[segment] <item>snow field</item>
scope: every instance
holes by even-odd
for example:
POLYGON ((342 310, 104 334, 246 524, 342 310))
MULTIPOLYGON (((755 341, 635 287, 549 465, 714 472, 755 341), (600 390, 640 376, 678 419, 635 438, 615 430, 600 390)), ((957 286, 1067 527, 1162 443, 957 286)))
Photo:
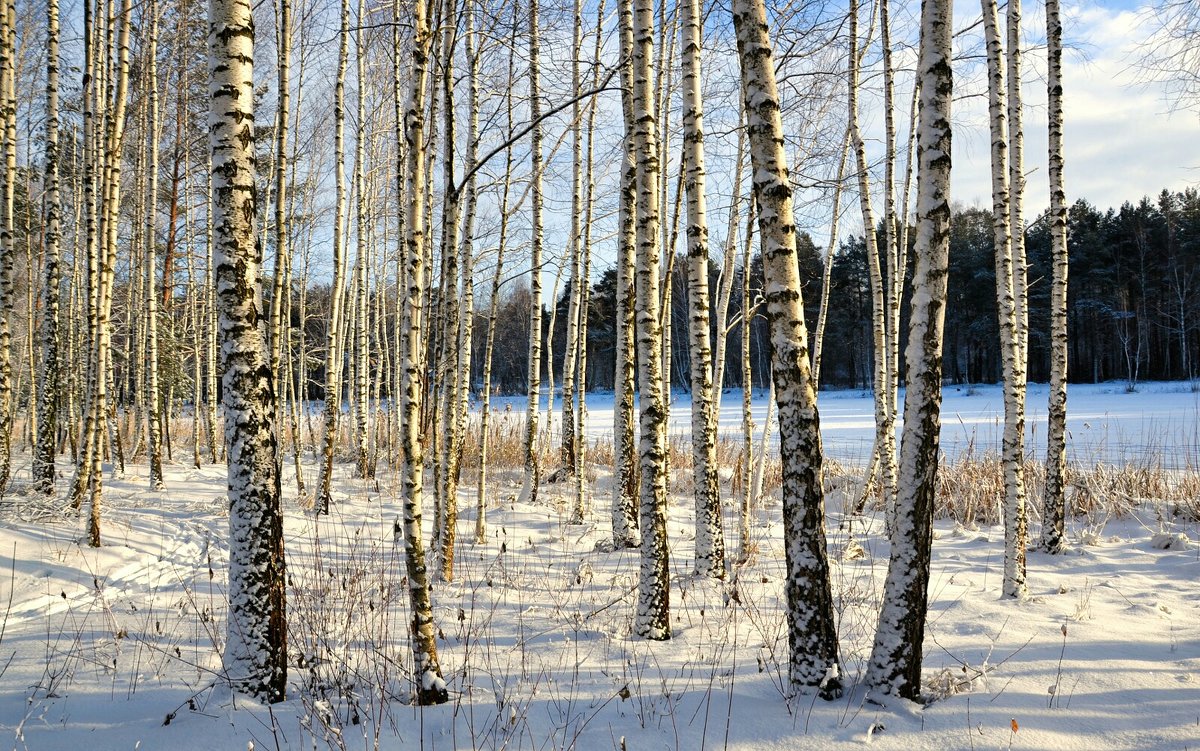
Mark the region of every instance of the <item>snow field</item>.
MULTIPOLYGON (((217 689, 225 618, 226 514, 224 466, 167 466, 167 491, 148 493, 145 466, 136 465, 121 479, 106 481, 105 548, 81 546, 82 520, 41 514, 28 496, 9 495, 0 505, 0 746, 17 749, 137 748, 150 749, 330 748, 691 749, 717 748, 1046 749, 1196 749, 1200 740, 1200 528, 1162 504, 1125 501, 1069 519, 1067 556, 1029 555, 1029 600, 1001 601, 1002 529, 937 521, 924 665, 929 706, 866 704, 857 683, 869 653, 888 553, 879 515, 851 520, 842 513, 857 488, 853 474, 829 476, 829 537, 843 672, 852 690, 834 703, 788 694, 782 594, 783 550, 778 497, 766 497, 754 511, 754 555, 721 582, 691 577, 691 499, 679 492, 688 468, 675 466, 669 521, 674 640, 656 644, 631 637, 638 552, 608 550, 608 468, 595 466, 587 525, 570 525, 571 486, 545 485, 538 506, 518 503, 520 473, 500 468, 491 474, 487 543, 474 546, 474 481, 461 489, 456 578, 433 587, 440 656, 452 702, 439 708, 413 707, 402 553, 392 538, 400 498, 384 465, 378 487, 349 479, 352 466, 338 465, 336 506, 329 517, 314 516, 297 502, 290 473, 284 479, 289 586, 290 699, 269 709, 217 689)), ((1193 395, 1152 392, 1128 400, 1142 406, 1108 421, 1130 435, 1129 420, 1159 420, 1156 410, 1172 412, 1182 435, 1193 395)), ((839 429, 836 399, 823 402, 825 430, 839 429)), ((727 499, 726 536, 734 542, 735 517, 727 499)), ((603 409, 592 399, 593 432, 603 409)), ((1118 402, 1127 396, 1096 394, 1097 401, 1118 402)))

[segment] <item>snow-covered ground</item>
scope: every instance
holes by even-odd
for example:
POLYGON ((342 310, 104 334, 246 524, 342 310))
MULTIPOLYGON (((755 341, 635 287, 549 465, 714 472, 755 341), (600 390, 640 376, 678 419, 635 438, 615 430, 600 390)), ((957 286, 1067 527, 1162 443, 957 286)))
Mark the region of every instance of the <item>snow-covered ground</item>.
MULTIPOLYGON (((299 508, 289 474, 286 531, 289 573, 290 688, 288 701, 268 709, 216 689, 225 618, 226 514, 224 467, 169 466, 166 492, 148 492, 144 465, 106 484, 105 548, 81 546, 81 521, 47 514, 27 496, 11 493, 0 502, 0 749, 294 749, 307 748, 852 749, 1198 749, 1200 740, 1200 527, 1151 502, 1120 518, 1101 507, 1070 520, 1068 556, 1029 555, 1030 599, 1001 601, 1002 530, 937 522, 924 666, 930 705, 867 705, 856 683, 870 648, 888 552, 878 517, 853 524, 866 556, 844 559, 848 536, 842 508, 853 477, 831 477, 829 530, 843 669, 852 688, 837 702, 785 695, 786 644, 782 598, 783 549, 778 499, 768 497, 754 514, 754 554, 723 583, 691 577, 691 500, 675 495, 670 514, 674 640, 655 644, 630 637, 637 552, 607 552, 609 476, 597 467, 588 524, 570 526, 568 488, 550 485, 537 506, 518 503, 519 476, 498 471, 487 511, 488 542, 473 545, 474 493, 463 488, 456 579, 433 590, 441 658, 453 699, 447 706, 419 709, 408 702, 407 606, 401 552, 392 541, 399 496, 386 472, 377 487, 349 479, 350 466, 338 466, 339 499, 330 517, 316 517, 299 508)), ((1150 459, 1196 467, 1197 396, 1174 387, 1153 385, 1128 395, 1118 386, 1071 389, 1073 455, 1082 461, 1150 459)), ((988 451, 997 431, 998 392, 947 392, 944 446, 953 451, 988 451)), ((870 449, 870 401, 858 393, 822 394, 823 426, 829 451, 861 457, 870 449)), ((588 431, 601 436, 611 397, 596 395, 588 431)), ((740 430, 740 394, 726 395, 725 429, 740 430)), ((683 430, 687 412, 679 400, 673 418, 683 430)), ((1031 390, 1030 407, 1044 402, 1044 388, 1031 390)))
MULTIPOLYGON (((1181 382, 1151 382, 1139 384, 1136 391, 1130 394, 1123 383, 1071 384, 1068 396, 1068 460, 1081 464, 1138 462, 1153 458, 1165 468, 1200 469, 1200 390, 1181 382)), ((1000 385, 947 386, 943 394, 941 448, 948 456, 998 454, 1003 427, 1003 405, 1000 385)), ((874 434, 874 408, 871 393, 853 390, 821 391, 818 398, 825 454, 851 464, 864 463, 870 453, 874 434)), ((1034 456, 1044 456, 1048 386, 1030 383, 1027 396, 1027 451, 1034 456)), ((588 395, 588 435, 596 441, 612 435, 613 398, 611 392, 588 395)), ((742 391, 728 388, 723 395, 720 426, 723 435, 740 441, 742 433, 742 391)), ((671 399, 671 435, 690 439, 690 394, 676 391, 671 399)), ((755 391, 751 409, 757 429, 761 430, 767 414, 767 391, 755 391)), ((525 397, 501 397, 492 401, 502 412, 508 406, 518 417, 524 414, 525 397)), ((556 413, 562 408, 560 397, 555 402, 556 413)))

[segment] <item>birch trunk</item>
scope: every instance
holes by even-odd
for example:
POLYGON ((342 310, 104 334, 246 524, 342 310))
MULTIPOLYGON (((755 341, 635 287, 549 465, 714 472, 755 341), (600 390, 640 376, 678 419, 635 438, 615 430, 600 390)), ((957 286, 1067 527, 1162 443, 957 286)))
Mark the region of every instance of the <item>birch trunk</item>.
POLYGON ((61 214, 62 210, 59 182, 59 114, 58 101, 59 13, 58 0, 47 0, 46 120, 44 149, 45 193, 43 284, 43 304, 41 320, 42 357, 37 404, 39 428, 32 472, 35 490, 46 495, 53 495, 55 487, 55 461, 58 431, 58 403, 60 395, 60 380, 59 303, 61 278, 60 261, 61 214))
POLYGON ((362 32, 364 17, 362 0, 358 0, 357 9, 358 22, 355 29, 356 68, 358 89, 356 99, 358 131, 355 137, 354 189, 357 196, 355 203, 356 245, 355 272, 356 279, 354 345, 355 437, 356 477, 363 479, 374 479, 374 470, 369 451, 370 417, 368 386, 369 382, 369 317, 368 310, 370 250, 368 244, 368 231, 365 207, 368 203, 365 180, 365 142, 370 132, 367 126, 365 97, 367 90, 365 50, 362 32))
POLYGON ((1023 207, 1024 184, 1020 30, 1021 18, 1021 0, 1009 0, 1006 13, 1008 80, 1009 193, 1008 219, 1012 253, 1012 284, 1014 328, 1011 375, 1006 381, 1005 423, 1002 458, 1006 466, 1005 491, 1005 514, 1006 541, 1004 590, 1005 596, 1020 597, 1027 595, 1026 574, 1026 548, 1028 544, 1028 525, 1024 465, 1027 330, 1028 324, 1023 207))
MULTIPOLYGON (((583 521, 590 507, 585 466, 587 443, 587 350, 590 297, 591 293, 590 278, 592 242, 592 228, 595 206, 594 143, 597 102, 593 99, 589 105, 584 159, 585 187, 583 235, 582 242, 582 276, 583 280, 579 330, 578 376, 577 381, 578 395, 574 446, 577 468, 575 479, 577 519, 583 521)), ((593 55, 592 91, 598 91, 603 38, 603 27, 606 10, 606 0, 600 0, 597 10, 593 55)))
POLYGON ((403 532, 406 548, 406 565, 410 602, 412 643, 417 702, 421 705, 442 704, 449 699, 438 658, 422 533, 421 509, 423 476, 421 433, 421 403, 424 390, 422 374, 422 307, 425 294, 425 159, 425 95, 431 35, 425 13, 425 3, 418 1, 413 4, 413 28, 411 84, 405 116, 406 160, 405 168, 411 190, 407 207, 405 246, 407 292, 403 303, 401 369, 402 447, 402 500, 404 509, 403 532))
POLYGON ((879 702, 893 696, 916 701, 920 696, 932 532, 932 512, 937 480, 943 337, 949 245, 951 142, 950 112, 953 90, 951 71, 951 40, 952 20, 950 0, 926 0, 922 6, 920 43, 917 72, 921 89, 917 148, 918 174, 915 255, 909 336, 906 352, 906 388, 903 436, 901 442, 896 520, 881 612, 865 680, 869 692, 879 702))
POLYGON ((692 436, 696 548, 694 570, 698 574, 722 577, 725 571, 724 540, 717 466, 716 444, 717 422, 713 408, 712 357, 710 334, 709 254, 705 183, 703 111, 701 85, 701 16, 699 0, 687 0, 682 4, 683 100, 683 143, 686 175, 688 256, 690 373, 692 390, 692 436))
POLYGON ((995 0, 981 0, 988 60, 993 210, 993 234, 995 249, 995 269, 1005 417, 1001 455, 1005 493, 1003 504, 1006 543, 1005 552, 1003 589, 1005 596, 1018 597, 1025 593, 1025 503, 1023 479, 1023 442, 1013 431, 1024 429, 1022 412, 1017 401, 1023 402, 1023 391, 1016 382, 1020 372, 1018 307, 1015 284, 1016 267, 1010 221, 1011 215, 1010 172, 1008 163, 1010 138, 1005 108, 1006 101, 1004 51, 999 32, 995 0))
POLYGON ((542 152, 542 141, 539 63, 539 0, 531 0, 528 14, 529 42, 529 79, 530 117, 535 126, 530 130, 531 150, 531 210, 532 232, 530 247, 530 297, 527 386, 528 401, 526 419, 525 454, 525 471, 521 499, 531 503, 536 501, 540 482, 540 468, 538 438, 540 418, 539 406, 542 322, 541 307, 541 272, 543 239, 542 152))
POLYGON ((833 698, 841 694, 835 618, 827 557, 822 480, 822 453, 816 397, 812 382, 796 247, 796 228, 793 217, 792 190, 783 149, 783 132, 772 50, 763 0, 735 0, 733 10, 750 145, 754 191, 758 202, 767 315, 772 346, 772 367, 780 424, 780 449, 783 462, 783 507, 787 579, 785 587, 790 652, 788 678, 797 689, 816 689, 822 697, 833 698))
MULTIPOLYGON (((287 270, 290 263, 289 229, 288 152, 290 105, 290 61, 292 36, 291 25, 291 0, 277 0, 277 91, 278 103, 276 116, 274 172, 274 224, 275 256, 270 311, 270 358, 271 370, 275 378, 276 408, 275 418, 277 439, 282 436, 283 410, 285 406, 282 367, 286 343, 290 336, 290 320, 284 320, 285 298, 290 292, 287 270)), ((303 482, 298 473, 297 478, 298 487, 303 482)))
POLYGON ((276 453, 273 382, 265 345, 258 274, 262 254, 255 244, 253 201, 255 189, 253 103, 253 26, 250 3, 245 0, 209 0, 210 145, 213 165, 212 205, 216 296, 219 312, 222 377, 230 513, 229 616, 222 670, 236 689, 272 703, 285 700, 287 669, 284 550, 283 546, 280 479, 276 453))
POLYGON ((633 138, 633 9, 632 0, 618 0, 618 13, 621 56, 621 94, 624 132, 619 180, 616 297, 617 318, 614 387, 614 480, 612 513, 613 545, 618 549, 640 546, 641 540, 636 509, 637 477, 635 454, 634 398, 635 389, 634 289, 637 219, 636 190, 636 163, 633 138))
POLYGON ((0 0, 0 117, 3 128, 3 164, 0 186, 0 493, 7 489, 11 476, 11 447, 13 396, 11 357, 11 321, 15 298, 13 274, 16 263, 16 250, 14 202, 17 173, 15 58, 17 54, 15 1, 0 0))
MULTIPOLYGON (((865 145, 858 122, 858 106, 860 53, 858 47, 858 0, 851 0, 849 14, 849 35, 850 41, 848 86, 850 130, 858 177, 860 209, 862 216, 872 303, 872 327, 874 362, 873 385, 876 429, 872 463, 878 466, 882 499, 889 516, 894 505, 896 476, 893 411, 891 399, 890 345, 888 339, 887 303, 874 213, 871 204, 870 182, 865 145)), ((864 495, 870 491, 871 482, 865 484, 864 495)))
POLYGON ((748 562, 752 553, 750 525, 752 504, 751 468, 754 464, 752 402, 753 380, 750 353, 750 325, 754 316, 750 282, 751 255, 754 233, 754 224, 757 218, 758 202, 752 193, 749 209, 742 258, 741 288, 740 353, 742 397, 742 427, 743 437, 741 478, 742 490, 739 512, 739 562, 744 563, 748 562))
POLYGON ((151 489, 157 491, 165 489, 162 461, 162 449, 161 400, 158 361, 158 293, 155 286, 158 177, 159 168, 158 149, 161 134, 158 89, 157 64, 158 10, 156 0, 151 0, 149 11, 151 17, 148 41, 149 127, 149 169, 145 219, 146 252, 144 289, 146 310, 146 386, 149 481, 151 489))
MULTIPOLYGON (((566 343, 564 357, 562 388, 560 470, 564 477, 573 477, 577 471, 575 411, 575 386, 580 324, 580 304, 585 283, 581 270, 582 254, 580 245, 582 212, 582 175, 583 163, 580 101, 576 99, 572 105, 572 198, 568 248, 570 275, 570 296, 566 326, 566 343)), ((577 93, 581 90, 580 63, 582 52, 582 0, 574 0, 573 14, 572 63, 572 91, 577 93)), ((582 509, 576 506, 573 522, 582 523, 582 509)))
POLYGON ((671 638, 668 546, 666 536, 666 409, 663 392, 661 318, 659 302, 660 224, 659 183, 661 175, 652 84, 652 68, 654 23, 652 0, 634 0, 632 26, 632 122, 631 136, 636 160, 637 201, 635 294, 639 397, 640 447, 639 523, 641 534, 641 561, 634 629, 636 635, 656 641, 671 638))
POLYGON ((341 0, 341 21, 334 104, 335 138, 335 199, 334 226, 332 236, 333 276, 331 292, 331 310, 327 325, 326 350, 324 423, 316 502, 319 513, 328 514, 330 509, 332 475, 342 404, 342 393, 340 373, 342 364, 341 331, 344 316, 345 278, 345 264, 344 231, 346 204, 344 131, 345 127, 345 74, 348 62, 349 26, 349 0, 341 0))
POLYGON ((1050 392, 1047 414, 1047 459, 1041 547, 1047 552, 1055 554, 1065 552, 1065 543, 1063 538, 1066 510, 1066 454, 1065 449, 1067 402, 1066 384, 1068 349, 1067 315, 1068 263, 1067 229, 1068 209, 1064 184, 1062 50, 1062 25, 1059 0, 1046 0, 1048 76, 1047 82, 1049 131, 1048 154, 1048 168, 1050 188, 1050 206, 1052 277, 1050 298, 1051 316, 1050 392))
POLYGON ((442 155, 443 199, 441 248, 442 268, 441 293, 439 302, 442 351, 440 370, 444 375, 434 387, 441 395, 441 406, 437 417, 439 454, 434 461, 439 474, 436 506, 438 517, 435 522, 434 539, 437 546, 438 576, 445 581, 453 580, 454 549, 457 524, 457 496, 455 430, 457 426, 459 371, 459 232, 461 205, 461 192, 455 184, 454 164, 457 114, 455 106, 453 57, 457 41, 457 0, 450 0, 443 5, 441 82, 443 95, 443 144, 442 155))
POLYGON ((464 212, 460 240, 462 287, 458 313, 457 354, 458 369, 451 441, 451 459, 449 467, 449 479, 457 496, 466 433, 471 383, 474 328, 474 236, 477 205, 477 182, 473 171, 476 166, 479 123, 479 93, 480 61, 476 43, 475 19, 476 9, 474 0, 465 0, 465 22, 464 45, 468 71, 468 120, 465 161, 466 170, 472 172, 463 187, 464 212))

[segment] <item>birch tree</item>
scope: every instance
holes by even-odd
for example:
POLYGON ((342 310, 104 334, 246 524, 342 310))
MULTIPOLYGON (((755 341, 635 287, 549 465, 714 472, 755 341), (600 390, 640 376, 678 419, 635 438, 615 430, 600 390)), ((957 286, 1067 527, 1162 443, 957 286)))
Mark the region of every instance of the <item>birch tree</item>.
POLYGON ((1005 555, 1003 588, 1005 596, 1022 596, 1025 591, 1025 497, 1023 475, 1023 406, 1024 397, 1021 347, 1019 294, 1016 278, 1021 273, 1014 250, 1015 240, 1012 231, 1012 173, 1009 168, 1009 150, 1012 139, 1008 126, 1008 118, 1013 110, 1005 104, 1011 90, 1005 87, 1004 50, 999 31, 995 0, 981 0, 988 60, 993 210, 993 236, 995 248, 995 269, 1005 417, 1001 456, 1004 478, 1003 514, 1005 525, 1005 555))
POLYGON ((279 467, 276 458, 273 381, 265 346, 258 275, 262 255, 255 242, 254 219, 255 184, 253 86, 253 26, 251 4, 246 0, 209 0, 209 87, 211 103, 209 123, 212 164, 212 205, 216 299, 218 307, 230 514, 229 614, 222 670, 235 689, 273 703, 285 699, 287 668, 284 558, 279 467))
POLYGON ((59 307, 61 272, 60 268, 61 206, 59 167, 59 117, 58 94, 59 44, 59 13, 58 0, 47 0, 46 122, 44 143, 45 195, 45 216, 41 330, 42 357, 38 388, 38 431, 32 471, 35 490, 47 495, 53 494, 55 487, 55 459, 59 426, 58 405, 60 393, 60 316, 59 307))
POLYGON ((355 324, 353 332, 355 410, 354 414, 355 426, 354 442, 356 477, 369 480, 374 477, 374 468, 369 455, 370 409, 368 393, 369 377, 369 336, 368 305, 369 285, 368 272, 370 260, 366 208, 369 201, 366 190, 366 153, 365 142, 369 134, 367 123, 365 98, 367 94, 366 65, 366 51, 363 38, 364 17, 362 0, 357 0, 357 22, 354 34, 357 79, 356 118, 358 129, 355 139, 354 191, 357 197, 354 208, 356 233, 355 280, 356 293, 354 298, 355 324))
POLYGON ((765 7, 763 0, 734 0, 732 11, 740 64, 752 168, 752 182, 758 206, 758 224, 761 237, 766 307, 772 349, 771 366, 779 414, 785 553, 787 571, 785 589, 790 657, 788 671, 790 683, 798 690, 814 689, 827 700, 842 695, 835 618, 826 545, 822 472, 822 451, 816 397, 812 382, 796 246, 797 230, 793 219, 792 189, 784 153, 780 102, 765 7))
POLYGON ((540 73, 539 0, 531 0, 528 11, 529 47, 529 82, 530 116, 533 127, 530 132, 531 164, 531 184, 530 188, 531 210, 530 269, 530 298, 527 391, 528 399, 526 421, 524 476, 521 498, 531 503, 536 501, 540 482, 540 468, 538 438, 540 419, 539 404, 542 326, 541 273, 543 237, 542 138, 540 88, 540 73))
POLYGON ((634 629, 636 634, 655 641, 671 638, 668 546, 666 536, 666 408, 663 390, 661 321, 659 293, 660 233, 659 181, 661 176, 657 138, 652 73, 654 22, 652 0, 634 0, 632 24, 632 131, 626 133, 632 137, 636 166, 636 244, 635 303, 638 367, 640 440, 639 451, 639 523, 641 535, 641 561, 634 629))
POLYGON ((633 137, 634 121, 633 96, 633 0, 618 0, 618 16, 621 57, 620 67, 622 109, 624 128, 619 176, 616 292, 616 342, 614 388, 614 474, 612 513, 613 545, 618 549, 641 545, 636 509, 637 479, 635 452, 634 397, 635 384, 634 319, 634 282, 638 210, 636 200, 637 164, 633 137))
POLYGON ((1004 589, 1006 596, 1023 597, 1027 593, 1025 565, 1028 540, 1028 524, 1024 475, 1025 409, 1026 394, 1028 330, 1027 280, 1023 202, 1025 182, 1023 160, 1023 126, 1021 84, 1021 0, 1008 0, 1006 11, 1007 59, 1008 66, 1007 95, 1009 150, 1009 197, 1008 210, 1009 232, 1012 242, 1012 282, 1014 321, 1013 364, 1005 415, 1005 441, 1010 467, 1006 479, 1006 544, 1004 589))
POLYGON ((146 136, 150 141, 147 145, 149 160, 145 223, 146 250, 144 292, 146 323, 146 364, 147 433, 149 441, 149 483, 152 490, 163 490, 165 486, 162 463, 162 447, 161 402, 158 361, 158 294, 155 286, 156 270, 155 261, 156 249, 158 177, 159 166, 158 151, 160 128, 157 64, 158 9, 156 0, 152 0, 149 7, 150 21, 147 56, 148 62, 147 78, 149 89, 149 127, 146 136))
POLYGON ((16 261, 16 247, 14 205, 17 171, 15 60, 17 54, 15 2, 0 0, 0 121, 3 131, 3 165, 0 171, 2 178, 0 182, 0 493, 6 489, 11 478, 11 447, 13 396, 11 357, 11 321, 14 304, 13 273, 16 261))
POLYGON ((423 2, 417 0, 412 9, 413 42, 410 87, 405 114, 405 169, 409 191, 405 224, 405 269, 406 293, 402 302, 401 398, 401 427, 402 435, 401 486, 403 509, 403 532, 411 618, 411 631, 417 703, 423 705, 441 704, 449 699, 438 658, 422 532, 421 502, 423 479, 423 464, 421 434, 421 405, 424 389, 421 375, 423 340, 422 335, 423 301, 425 294, 425 168, 425 102, 431 35, 423 2))
MULTIPOLYGON (((895 479, 896 475, 892 394, 892 382, 887 302, 874 214, 871 203, 870 181, 864 140, 859 126, 858 109, 860 55, 858 45, 858 0, 850 0, 849 35, 850 41, 848 87, 850 136, 857 169, 860 209, 863 222, 872 304, 872 329, 874 360, 873 383, 876 429, 870 475, 874 475, 877 468, 885 510, 894 506, 895 479)), ((872 482, 869 476, 863 494, 869 492, 872 482)))
POLYGON ((331 291, 331 310, 327 325, 325 379, 324 425, 318 478, 317 507, 321 513, 328 514, 330 505, 333 464, 342 405, 341 371, 342 355, 342 324, 345 293, 345 266, 344 229, 346 205, 344 129, 345 131, 345 76, 348 63, 349 23, 349 0, 341 0, 341 21, 335 89, 334 115, 335 129, 335 199, 334 226, 332 235, 333 275, 331 291))
POLYGON ((682 5, 681 45, 683 54, 683 143, 686 175, 688 258, 690 371, 692 391, 692 436, 696 548, 694 570, 698 573, 718 577, 724 575, 724 546, 716 452, 717 415, 712 406, 713 388, 712 348, 710 338, 709 251, 706 210, 703 113, 701 86, 701 16, 699 0, 685 0, 682 5))
POLYGON ((949 246, 951 143, 950 111, 953 92, 951 69, 951 0, 925 0, 922 6, 917 71, 921 93, 916 156, 918 161, 915 252, 908 345, 906 351, 906 388, 899 468, 897 507, 891 555, 885 582, 884 599, 865 680, 869 692, 880 702, 892 696, 914 700, 919 699, 932 536, 932 515, 937 479, 941 396, 942 352, 949 246))
POLYGON ((1066 547, 1063 538, 1065 520, 1066 454, 1065 450, 1067 395, 1066 383, 1068 350, 1067 308, 1068 260, 1067 243, 1068 211, 1064 183, 1062 49, 1062 25, 1059 0, 1047 0, 1045 4, 1047 34, 1048 168, 1050 192, 1050 227, 1052 278, 1050 296, 1051 318, 1050 347, 1050 388, 1047 415, 1047 451, 1041 544, 1042 549, 1050 553, 1062 553, 1066 547))
MULTIPOLYGON (((562 421, 560 458, 562 475, 573 477, 577 470, 575 410, 575 393, 577 358, 580 342, 580 305, 586 283, 582 269, 582 250, 581 246, 583 145, 581 124, 582 116, 581 102, 577 99, 572 105, 572 191, 570 225, 568 241, 568 262, 570 269, 570 293, 563 369, 561 417, 562 421)), ((572 92, 581 91, 580 60, 582 53, 582 0, 574 0, 573 10, 572 63, 572 92)), ((582 509, 577 508, 575 522, 582 523, 582 509)))

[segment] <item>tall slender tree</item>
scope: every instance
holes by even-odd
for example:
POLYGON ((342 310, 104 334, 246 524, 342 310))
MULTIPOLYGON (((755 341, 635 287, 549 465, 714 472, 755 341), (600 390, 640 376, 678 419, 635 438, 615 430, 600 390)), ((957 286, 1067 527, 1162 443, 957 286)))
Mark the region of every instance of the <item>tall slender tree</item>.
POLYGON ((1028 335, 1027 275, 1023 210, 1025 180, 1023 161, 1023 125, 1021 85, 1022 66, 1021 33, 1022 8, 1020 0, 1008 0, 1006 10, 1007 62, 1008 67, 1007 94, 1009 153, 1009 192, 1008 215, 1012 254, 1012 280, 1014 327, 1011 380, 1007 385, 1008 395, 1005 412, 1004 450, 1007 454, 1005 515, 1006 539, 1004 589, 1006 596, 1021 597, 1027 593, 1026 576, 1026 548, 1028 544, 1028 519, 1024 473, 1025 414, 1028 335))
POLYGON ((346 202, 344 133, 345 129, 345 77, 348 64, 349 24, 349 0, 340 0, 341 19, 335 88, 334 116, 335 128, 335 196, 334 226, 332 236, 333 274, 330 315, 327 324, 326 348, 324 425, 318 478, 317 507, 321 513, 329 513, 332 490, 332 473, 342 407, 342 387, 341 374, 343 354, 342 344, 344 337, 342 331, 344 313, 346 253, 344 246, 344 233, 346 202))
POLYGON ((661 177, 652 82, 654 21, 652 0, 633 0, 633 53, 632 122, 626 121, 627 136, 632 136, 636 165, 637 196, 635 298, 638 367, 640 440, 639 451, 639 515, 641 538, 641 565, 634 628, 637 635, 657 641, 671 638, 668 546, 666 535, 666 410, 661 357, 662 331, 659 294, 661 252, 659 186, 661 177))
POLYGON ((1050 206, 1052 277, 1050 298, 1051 312, 1051 330, 1050 389, 1047 416, 1047 452, 1041 547, 1049 553, 1061 553, 1065 548, 1063 537, 1065 520, 1066 454, 1065 447, 1067 403, 1066 383, 1068 352, 1067 304, 1068 264, 1067 242, 1068 212, 1064 182, 1062 51, 1062 25, 1059 0, 1047 0, 1045 4, 1047 31, 1047 80, 1049 133, 1048 148, 1048 167, 1050 190, 1050 206))
POLYGON ((815 689, 824 698, 840 697, 841 687, 834 609, 826 548, 821 441, 815 391, 812 382, 798 263, 791 183, 783 150, 783 131, 772 47, 763 0, 735 0, 732 9, 740 65, 755 197, 758 202, 767 317, 773 346, 771 365, 780 422, 780 450, 783 461, 783 509, 787 577, 785 588, 790 653, 789 676, 791 684, 798 689, 815 689))
POLYGON ((13 273, 16 263, 16 244, 14 206, 17 171, 15 60, 17 54, 15 1, 0 0, 0 122, 3 132, 3 164, 0 168, 0 493, 6 489, 11 478, 11 447, 13 396, 11 357, 11 321, 15 298, 13 283, 13 273))
POLYGON ((906 365, 904 431, 901 438, 897 507, 892 549, 885 584, 884 599, 865 679, 869 692, 880 702, 892 696, 916 700, 920 695, 932 535, 932 513, 937 479, 941 397, 942 351, 949 249, 951 142, 950 112, 953 93, 951 64, 952 6, 950 0, 923 0, 917 70, 921 94, 917 143, 918 183, 914 271, 906 365))
POLYGON ((536 501, 540 482, 539 437, 540 413, 539 406, 542 326, 541 271, 544 236, 543 221, 543 189, 542 170, 543 166, 541 113, 540 66, 539 0, 530 0, 528 12, 529 77, 529 100, 530 116, 533 127, 530 132, 531 154, 531 185, 530 189, 532 234, 530 241, 530 293, 526 428, 524 461, 525 471, 521 497, 530 502, 536 501))
POLYGON ((155 283, 157 271, 155 262, 156 254, 158 175, 159 170, 158 147, 160 140, 160 120, 157 66, 158 9, 157 0, 151 0, 148 10, 150 21, 147 56, 148 66, 147 70, 149 121, 147 150, 149 157, 145 223, 145 266, 144 291, 146 326, 146 372, 147 428, 149 455, 149 482, 152 490, 165 489, 162 450, 163 435, 161 419, 161 400, 158 357, 158 296, 155 283))
POLYGON ((1006 89, 1003 43, 1000 36, 995 0, 981 0, 988 60, 993 209, 993 229, 997 306, 1003 379, 1005 420, 1001 453, 1005 493, 1003 508, 1005 527, 1004 593, 1008 596, 1021 596, 1025 591, 1025 498, 1023 464, 1023 410, 1024 394, 1021 348, 1019 288, 1016 277, 1023 274, 1014 251, 1015 240, 1012 231, 1012 173, 1009 168, 1011 136, 1008 120, 1012 110, 1005 105, 1012 88, 1006 89))
POLYGON ((251 4, 246 0, 209 0, 210 147, 213 167, 212 200, 216 299, 219 312, 222 379, 230 512, 229 616, 223 663, 224 673, 236 689, 273 703, 285 699, 287 670, 285 576, 279 468, 276 459, 273 380, 268 361, 258 279, 262 251, 256 246, 253 207, 255 199, 253 63, 254 36, 251 4))
POLYGON ((625 125, 619 179, 616 289, 616 347, 614 385, 614 473, 612 515, 613 544, 619 549, 640 545, 641 539, 638 527, 634 407, 635 382, 634 301, 634 282, 637 228, 636 176, 637 165, 633 137, 633 0, 618 0, 622 113, 625 125))
POLYGON ((45 195, 43 282, 43 303, 41 321, 41 346, 42 354, 37 403, 39 428, 33 463, 34 488, 47 495, 53 494, 55 486, 55 459, 59 428, 58 409, 61 388, 60 377, 60 317, 59 306, 61 275, 60 248, 62 207, 60 189, 59 152, 59 102, 58 81, 59 59, 59 0, 47 0, 46 122, 44 143, 45 195))
POLYGON ((717 419, 712 407, 713 393, 712 349, 710 335, 709 253, 705 181, 703 109, 701 86, 702 19, 699 0, 685 0, 682 5, 683 119, 684 136, 683 141, 687 191, 688 289, 690 368, 692 392, 692 437, 696 545, 695 572, 713 576, 724 576, 724 545, 716 449, 717 419))
POLYGON ((425 296, 426 234, 425 206, 426 194, 425 104, 431 37, 424 1, 413 3, 410 85, 405 114, 405 168, 409 193, 405 223, 405 271, 406 293, 402 302, 402 343, 400 368, 402 453, 401 486, 403 509, 403 533, 411 615, 411 632, 417 702, 422 705, 441 704, 449 699, 438 658, 422 531, 421 513, 423 474, 421 406, 424 387, 422 375, 423 325, 423 300, 425 296))

